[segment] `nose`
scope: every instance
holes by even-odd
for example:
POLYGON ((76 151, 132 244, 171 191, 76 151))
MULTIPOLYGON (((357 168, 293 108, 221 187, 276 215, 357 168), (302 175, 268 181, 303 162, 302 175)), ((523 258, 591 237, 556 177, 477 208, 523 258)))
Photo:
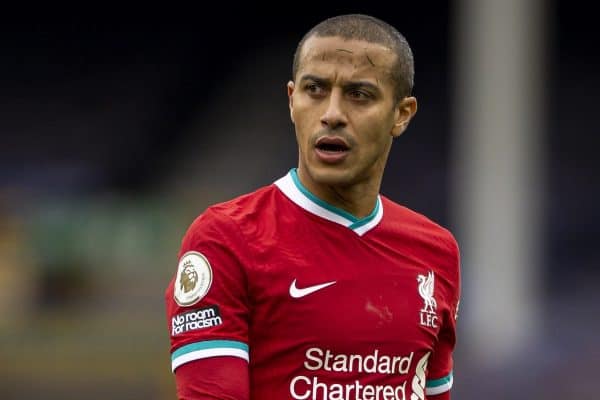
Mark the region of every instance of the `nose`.
POLYGON ((341 93, 333 90, 328 99, 327 107, 321 117, 321 122, 322 126, 331 129, 342 128, 346 126, 347 120, 343 105, 341 93))

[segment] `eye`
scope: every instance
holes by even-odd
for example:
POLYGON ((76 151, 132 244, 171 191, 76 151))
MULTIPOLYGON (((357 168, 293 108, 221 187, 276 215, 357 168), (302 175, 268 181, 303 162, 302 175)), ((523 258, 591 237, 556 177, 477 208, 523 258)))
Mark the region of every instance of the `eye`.
POLYGON ((352 90, 348 92, 348 95, 351 99, 360 101, 364 101, 372 98, 371 94, 365 91, 359 90, 352 90))
POLYGON ((313 82, 312 83, 308 83, 305 85, 305 89, 308 94, 312 96, 321 96, 323 95, 325 90, 324 89, 320 84, 313 82))

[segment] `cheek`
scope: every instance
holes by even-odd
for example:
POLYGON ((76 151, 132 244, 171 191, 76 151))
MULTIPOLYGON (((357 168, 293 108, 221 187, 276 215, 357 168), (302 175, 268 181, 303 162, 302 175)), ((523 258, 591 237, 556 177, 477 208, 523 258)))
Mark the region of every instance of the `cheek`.
POLYGON ((316 110, 311 107, 307 107, 300 104, 296 106, 292 112, 292 116, 294 120, 295 128, 297 136, 307 136, 313 131, 319 127, 314 125, 320 123, 320 119, 316 116, 317 114, 316 110))
POLYGON ((311 131, 310 126, 307 122, 306 115, 300 112, 294 112, 293 114, 296 139, 299 146, 302 149, 308 146, 308 143, 310 139, 310 133, 311 131))
POLYGON ((376 159, 386 152, 391 143, 392 138, 388 124, 381 120, 373 119, 370 124, 365 124, 361 130, 362 134, 357 135, 364 151, 363 156, 369 159, 376 159))
POLYGON ((373 113, 375 114, 361 120, 360 125, 356 131, 361 132, 365 134, 359 135, 365 142, 371 144, 375 147, 379 146, 383 143, 387 143, 387 142, 391 136, 391 129, 392 125, 389 121, 388 116, 380 113, 373 113))

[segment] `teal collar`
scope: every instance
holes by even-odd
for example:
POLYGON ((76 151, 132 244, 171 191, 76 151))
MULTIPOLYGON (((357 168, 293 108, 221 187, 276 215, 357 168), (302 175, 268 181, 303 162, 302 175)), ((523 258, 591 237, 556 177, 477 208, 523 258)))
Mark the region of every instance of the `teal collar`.
POLYGON ((378 195, 374 209, 369 215, 363 218, 358 218, 347 212, 320 199, 310 192, 307 188, 303 186, 298 177, 296 168, 289 170, 288 174, 276 181, 275 184, 289 199, 307 211, 320 217, 347 227, 352 230, 360 236, 372 229, 380 222, 383 216, 383 209, 380 196, 378 195))

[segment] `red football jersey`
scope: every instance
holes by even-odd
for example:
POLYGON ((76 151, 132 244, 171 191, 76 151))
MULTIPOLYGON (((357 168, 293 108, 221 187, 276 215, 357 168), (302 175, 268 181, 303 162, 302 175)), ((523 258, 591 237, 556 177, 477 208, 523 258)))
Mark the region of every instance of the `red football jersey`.
POLYGON ((173 371, 183 364, 210 357, 238 357, 248 361, 251 399, 420 399, 447 392, 452 386, 452 354, 455 344, 455 321, 460 292, 459 257, 456 241, 448 231, 421 215, 380 196, 372 214, 360 219, 315 197, 299 182, 295 169, 274 183, 255 192, 209 208, 194 221, 183 240, 178 270, 166 293, 173 371))

